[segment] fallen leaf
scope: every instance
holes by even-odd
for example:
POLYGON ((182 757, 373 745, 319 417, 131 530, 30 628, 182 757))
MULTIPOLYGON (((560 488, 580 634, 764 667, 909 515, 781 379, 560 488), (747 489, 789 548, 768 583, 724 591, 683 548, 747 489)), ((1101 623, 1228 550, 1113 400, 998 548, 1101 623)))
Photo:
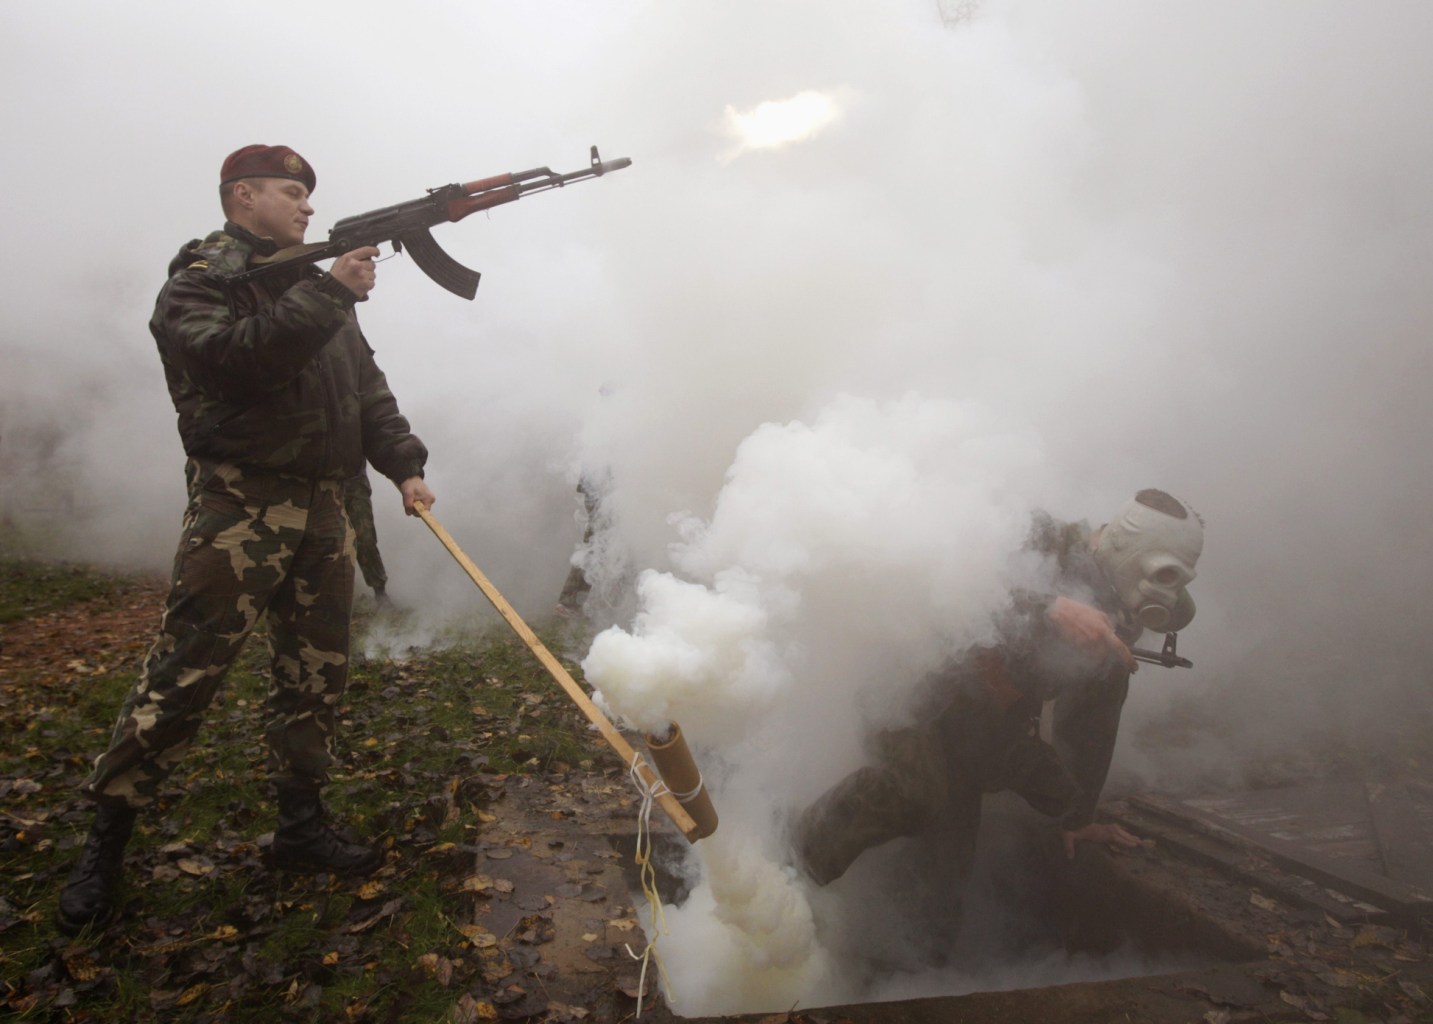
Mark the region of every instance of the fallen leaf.
POLYGON ((539 915, 533 915, 521 920, 518 925, 523 929, 515 934, 519 942, 532 945, 546 944, 555 938, 555 928, 551 920, 545 919, 539 915))
POLYGON ((94 959, 86 954, 80 954, 64 960, 65 971, 72 980, 83 983, 94 979, 100 974, 101 969, 94 959))
POLYGON ((403 901, 400 897, 386 902, 374 913, 350 926, 347 930, 350 934, 356 934, 368 930, 380 921, 395 914, 401 908, 403 901))
POLYGON ((1391 949, 1396 948, 1397 935, 1390 929, 1375 925, 1363 927, 1352 941, 1352 945, 1356 948, 1368 945, 1381 945, 1391 949))
POLYGON ((492 1000, 495 1004, 502 1005, 513 1003, 528 995, 527 990, 518 984, 511 984, 500 990, 492 996, 492 1000))
POLYGON ((446 987, 451 983, 454 964, 451 960, 436 953, 421 954, 417 959, 418 964, 426 970, 441 986, 446 987))
POLYGON ((459 926, 459 931, 475 948, 483 949, 495 947, 498 940, 494 934, 477 925, 469 925, 459 926))
POLYGON ((1277 912, 1279 908, 1277 903, 1271 899, 1256 892, 1251 894, 1250 898, 1250 902, 1264 910, 1271 912, 1277 912))
POLYGON ((498 1019, 499 1015, 495 1006, 487 1000, 478 1000, 465 993, 458 1001, 453 1013, 453 1024, 474 1024, 478 1021, 488 1021, 498 1019))

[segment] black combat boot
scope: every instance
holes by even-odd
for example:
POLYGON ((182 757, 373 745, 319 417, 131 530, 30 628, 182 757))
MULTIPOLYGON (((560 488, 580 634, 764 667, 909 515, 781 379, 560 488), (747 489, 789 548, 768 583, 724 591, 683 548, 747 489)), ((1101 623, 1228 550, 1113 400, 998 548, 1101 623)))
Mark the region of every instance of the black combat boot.
POLYGON ((115 892, 121 871, 125 847, 131 835, 137 812, 125 804, 102 803, 97 805, 96 814, 80 859, 72 871, 59 900, 57 911, 57 925, 64 934, 75 935, 90 925, 101 929, 113 916, 115 892))
POLYGON ((272 844, 272 860, 275 868, 288 871, 306 873, 325 871, 343 875, 368 875, 382 863, 382 853, 375 848, 345 841, 324 823, 324 812, 317 787, 286 784, 277 787, 278 799, 278 824, 272 844))

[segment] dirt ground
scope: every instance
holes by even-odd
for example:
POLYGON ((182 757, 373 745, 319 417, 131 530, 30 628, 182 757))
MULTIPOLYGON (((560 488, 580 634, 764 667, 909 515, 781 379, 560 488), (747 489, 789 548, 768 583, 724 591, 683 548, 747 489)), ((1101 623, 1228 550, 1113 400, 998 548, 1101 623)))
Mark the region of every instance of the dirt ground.
MULTIPOLYGON (((477 841, 448 849, 429 847, 413 854, 439 866, 467 898, 465 919, 454 922, 480 957, 467 965, 430 954, 420 965, 431 977, 460 979, 479 964, 484 998, 463 994, 456 983, 451 1020, 505 1019, 614 1021, 630 1018, 636 1007, 645 940, 623 873, 623 860, 612 839, 635 834, 639 799, 614 757, 587 770, 567 768, 492 776, 483 785, 477 841)), ((162 579, 127 582, 109 594, 24 617, 0 626, 0 680, 18 679, 21 672, 52 672, 72 687, 112 668, 138 666, 154 633, 166 585, 162 579)), ((25 689, 0 685, 0 704, 17 722, 24 718, 25 689)), ((52 764, 49 772, 72 783, 84 773, 80 752, 61 752, 65 764, 52 764)), ((16 904, 5 900, 0 946, 17 936, 16 904)), ((31 987, 12 988, 13 1008, 44 989, 51 979, 36 977, 31 987)), ((216 871, 254 869, 258 860, 247 854, 213 864, 216 871)), ((126 874, 166 872, 166 864, 138 863, 132 848, 126 874)), ((73 854, 56 847, 55 887, 73 854)), ((6 835, 20 834, 26 819, 5 813, 6 835)), ((0 799, 16 795, 14 779, 0 780, 0 799)), ((651 972, 643 1003, 660 1002, 651 972)), ((66 810, 46 817, 51 825, 82 812, 66 810)), ((447 813, 459 813, 455 794, 447 813)))

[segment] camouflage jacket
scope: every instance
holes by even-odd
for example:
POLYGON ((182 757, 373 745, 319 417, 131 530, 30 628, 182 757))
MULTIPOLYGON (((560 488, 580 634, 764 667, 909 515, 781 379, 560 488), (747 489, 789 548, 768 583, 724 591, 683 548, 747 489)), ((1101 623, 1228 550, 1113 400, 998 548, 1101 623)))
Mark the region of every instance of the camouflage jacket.
POLYGON ((346 479, 362 472, 366 461, 395 483, 422 473, 428 453, 403 416, 351 311, 356 297, 330 276, 310 267, 230 287, 224 279, 245 270, 252 255, 274 252, 274 244, 228 222, 222 230, 186 244, 170 264, 170 278, 159 293, 150 327, 157 344, 185 451, 192 458, 236 464, 242 468, 310 478, 346 479))
MULTIPOLYGON (((959 660, 938 682, 948 703, 937 724, 952 786, 977 787, 983 792, 1012 791, 1069 830, 1091 822, 1111 764, 1130 672, 1113 656, 1098 662, 1083 657, 1056 635, 1044 613, 1059 594, 1117 613, 1118 602, 1089 550, 1089 528, 1083 523, 1060 523, 1042 514, 1036 516, 1028 547, 1046 559, 1050 574, 1049 593, 1017 593, 999 626, 1000 644, 959 660), (1052 743, 1045 743, 1035 728, 1044 701, 1053 701, 1052 743), (991 654, 1002 684, 1009 683, 1011 702, 991 700, 991 654)), ((1121 630, 1121 638, 1131 644, 1136 637, 1121 630)))

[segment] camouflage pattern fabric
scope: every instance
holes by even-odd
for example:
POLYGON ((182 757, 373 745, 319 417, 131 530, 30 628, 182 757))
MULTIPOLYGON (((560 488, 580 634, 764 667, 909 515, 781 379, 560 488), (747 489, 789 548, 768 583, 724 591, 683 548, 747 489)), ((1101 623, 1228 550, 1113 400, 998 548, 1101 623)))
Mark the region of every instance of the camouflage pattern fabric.
POLYGON ((267 617, 272 668, 265 712, 269 776, 277 783, 323 784, 334 759, 334 712, 346 685, 349 665, 348 634, 353 582, 353 546, 338 482, 256 473, 233 466, 190 459, 186 467, 190 496, 159 636, 147 656, 140 679, 125 700, 108 750, 98 758, 82 790, 96 799, 139 807, 150 803, 195 736, 204 713, 219 692, 228 668, 262 615, 267 617))
POLYGON ((881 731, 870 742, 873 763, 854 771, 805 810, 796 823, 794 846, 807 874, 822 886, 841 876, 862 852, 898 838, 913 836, 927 830, 948 803, 947 775, 943 756, 932 723, 916 727, 881 731))
POLYGON ((409 427, 353 315, 354 296, 327 275, 310 268, 233 286, 224 279, 244 269, 253 255, 273 251, 272 240, 258 239, 232 223, 202 240, 188 243, 171 264, 171 277, 160 293, 149 327, 158 347, 186 455, 301 476, 346 479, 363 473, 367 462, 396 484, 422 473, 428 452, 409 427))
POLYGON ((356 297, 329 275, 310 268, 235 285, 227 279, 277 247, 232 224, 182 248, 157 299, 151 323, 186 453, 189 500, 161 628, 138 681, 123 703, 113 737, 81 789, 98 801, 149 804, 191 743, 237 652, 262 616, 267 624, 271 663, 265 719, 269 774, 275 783, 312 787, 324 783, 334 758, 334 709, 346 685, 355 546, 343 504, 343 480, 361 474, 367 461, 396 483, 421 474, 428 452, 403 418, 352 312, 356 297))
MULTIPOLYGON (((882 732, 871 741, 870 763, 846 777, 798 816, 791 842, 809 877, 823 885, 841 876, 861 853, 892 840, 938 831, 947 847, 955 878, 964 873, 973 855, 984 793, 1011 791, 1064 828, 1075 829, 1090 821, 1107 774, 1128 686, 1129 672, 1119 663, 1072 663, 1067 650, 1058 658, 1041 657, 1060 642, 1045 629, 1045 596, 1016 594, 1012 616, 1000 628, 1007 641, 1000 649, 978 648, 931 681, 932 705, 917 727, 882 732), (1053 746, 1039 739, 1036 726, 1043 701, 1055 700, 1053 746)), ((1081 599, 1102 604, 1108 590, 1087 552, 1089 531, 1081 524, 1060 524, 1039 515, 1030 547, 1053 558, 1059 588, 1070 587, 1081 599)))
POLYGON ((357 564, 366 585, 377 594, 383 594, 386 587, 387 577, 377 540, 377 534, 372 503, 372 488, 366 473, 349 479, 344 486, 344 503, 349 522, 354 533, 357 564))

